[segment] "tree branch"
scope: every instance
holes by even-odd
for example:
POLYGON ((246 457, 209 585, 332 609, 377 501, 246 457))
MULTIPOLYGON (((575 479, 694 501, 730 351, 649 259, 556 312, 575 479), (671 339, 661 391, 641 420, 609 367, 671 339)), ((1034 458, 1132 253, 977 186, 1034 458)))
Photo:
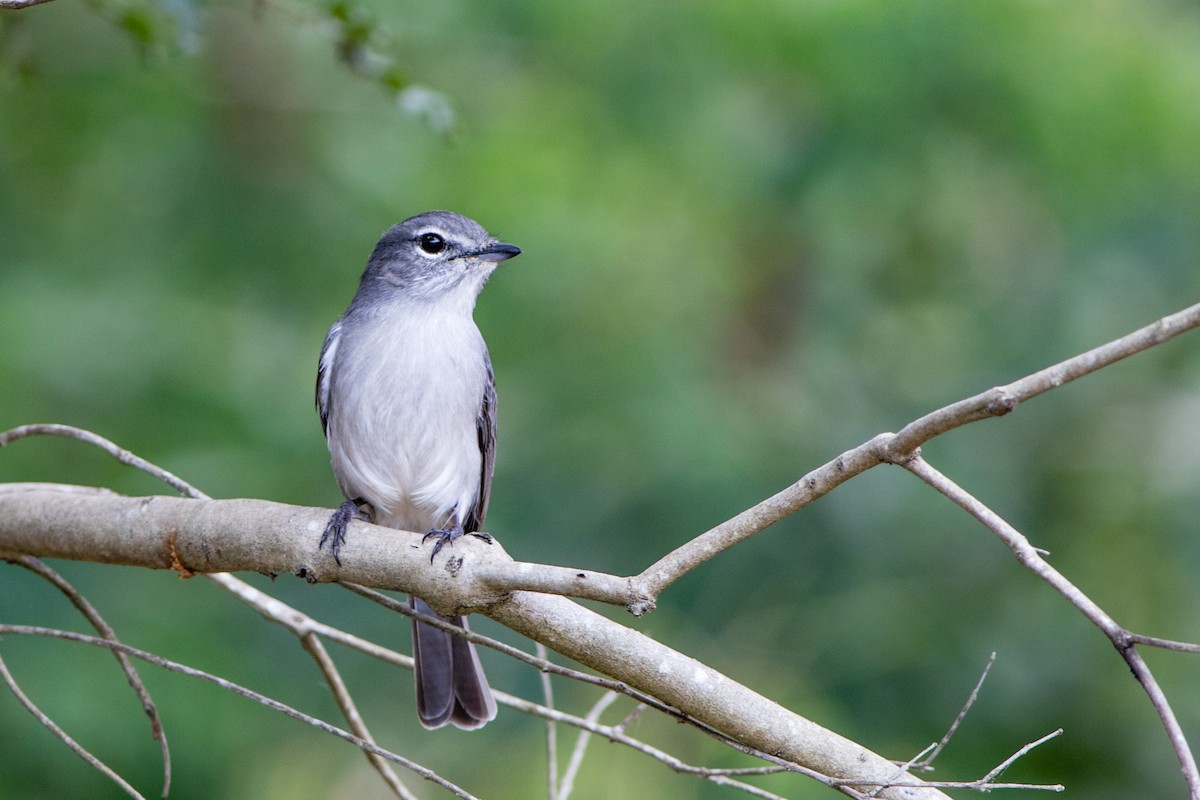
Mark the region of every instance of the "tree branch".
MULTIPOLYGON (((420 537, 362 522, 353 523, 339 568, 328 553, 316 548, 329 511, 253 500, 204 500, 164 497, 127 498, 99 491, 59 490, 47 484, 12 484, 0 487, 0 555, 21 554, 197 572, 260 571, 296 574, 311 581, 348 580, 377 588, 413 592, 429 600, 438 612, 478 611, 576 661, 622 681, 746 745, 801 765, 834 780, 878 784, 893 780, 896 767, 890 761, 762 697, 707 666, 561 597, 527 592, 501 593, 476 579, 476 562, 500 564, 508 558, 501 547, 466 538, 449 547, 430 570, 428 548, 419 547, 420 537)), ((880 797, 910 800, 945 797, 935 789, 909 789, 883 792, 880 797)), ((853 796, 853 782, 839 789, 853 796)))
POLYGON ((926 442, 939 435, 972 422, 1009 413, 1020 403, 1155 346, 1200 326, 1200 302, 1114 340, 1003 386, 998 386, 930 413, 905 426, 889 442, 890 461, 901 462, 926 442))
MULTIPOLYGON (((312 582, 337 581, 420 594, 440 613, 481 613, 619 681, 750 750, 791 768, 800 767, 849 795, 859 797, 870 787, 887 786, 880 797, 943 797, 932 785, 896 776, 896 765, 790 712, 698 662, 585 609, 558 594, 624 604, 636 614, 652 608, 659 592, 686 572, 879 463, 903 464, 1004 538, 1021 562, 1052 584, 1113 641, 1150 696, 1176 748, 1194 798, 1200 798, 1200 776, 1174 715, 1135 648, 1138 643, 1191 651, 1197 646, 1137 636, 1127 631, 1049 565, 1017 531, 922 460, 917 449, 932 437, 977 420, 1010 412, 1018 403, 1200 326, 1200 303, 1119 339, 1004 386, 1000 386, 921 417, 895 434, 883 433, 813 471, 792 486, 678 548, 632 579, 566 568, 515 562, 500 547, 465 538, 430 570, 418 537, 355 521, 341 568, 316 546, 329 512, 259 501, 121 497, 99 490, 43 484, 0 485, 0 556, 34 555, 173 569, 184 575, 249 570, 294 574, 312 582)), ((30 426, 0 434, 0 446, 26 435, 50 433, 93 441, 128 463, 148 470, 146 463, 97 436, 61 426, 30 426)), ((199 492, 160 469, 159 476, 195 498, 199 492)))
POLYGON ((1138 641, 1149 644, 1158 641, 1145 637, 1136 637, 1118 623, 1067 578, 1050 565, 1019 531, 981 502, 919 456, 914 456, 904 463, 906 468, 982 523, 1010 548, 1020 563, 1051 586, 1106 635, 1128 665, 1141 686, 1146 692, 1168 735, 1193 799, 1200 800, 1200 771, 1181 727, 1166 697, 1136 648, 1138 641))
POLYGON ((946 406, 909 423, 896 434, 883 433, 811 471, 789 487, 693 539, 660 559, 631 581, 631 595, 639 604, 630 608, 635 614, 652 609, 656 597, 665 587, 709 559, 811 503, 857 475, 882 463, 904 463, 922 444, 939 435, 972 422, 1009 413, 1020 403, 1200 326, 1200 302, 1110 342, 1021 379, 946 406))
MULTIPOLYGON (((725 770, 689 765, 664 752, 626 735, 623 729, 638 712, 648 707, 639 701, 631 714, 617 726, 600 725, 598 721, 561 712, 547 705, 539 705, 504 692, 494 690, 497 702, 519 711, 551 722, 571 725, 580 731, 597 735, 635 750, 659 761, 677 772, 695 775, 759 796, 778 799, 726 776, 744 774, 764 774, 788 771, 788 767, 779 766, 725 770)), ((310 617, 300 611, 228 574, 220 573, 204 576, 260 613, 269 621, 282 624, 300 636, 319 636, 404 669, 412 669, 412 659, 408 656, 332 627, 310 617)), ((616 682, 584 674, 522 653, 523 660, 545 675, 556 674, 572 679, 589 679, 605 691, 602 697, 617 697, 617 690, 610 688, 616 682)), ((474 633, 473 640, 491 646, 500 644, 474 633)), ((395 603, 396 610, 409 611, 407 604, 395 603)), ((626 693, 636 698, 645 696, 627 689, 626 693)), ((356 729, 355 733, 365 740, 371 740, 356 729)), ((368 592, 360 587, 353 587, 355 591, 368 592)), ((505 645, 501 652, 512 652, 505 645)))

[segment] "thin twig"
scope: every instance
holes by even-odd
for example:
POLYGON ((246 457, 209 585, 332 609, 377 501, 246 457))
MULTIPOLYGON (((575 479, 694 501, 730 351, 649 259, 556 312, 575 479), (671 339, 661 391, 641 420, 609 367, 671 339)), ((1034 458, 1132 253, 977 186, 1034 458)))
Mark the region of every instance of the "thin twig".
POLYGON ((630 725, 637 721, 648 708, 644 704, 638 703, 614 728, 620 731, 624 731, 630 725))
POLYGON ((978 520, 1010 548, 1023 565, 1051 586, 1105 634, 1129 665, 1139 683, 1144 689, 1164 726, 1179 762, 1193 800, 1200 800, 1200 775, 1195 758, 1168 700, 1134 646, 1137 640, 1076 586, 1047 562, 1019 531, 980 501, 920 457, 916 456, 904 462, 903 466, 978 520))
POLYGON ((1121 638, 1125 630, 1100 607, 1046 561, 1038 550, 1030 544, 1027 538, 996 513, 922 458, 917 456, 905 462, 903 466, 978 520, 1006 544, 1021 563, 1052 586, 1115 642, 1121 638))
POLYGON ((1055 792, 1064 792, 1066 787, 1061 784, 1048 784, 1014 783, 1009 782, 1001 783, 984 782, 980 779, 973 781, 930 781, 918 784, 900 782, 883 785, 882 789, 904 788, 913 787, 943 789, 959 789, 987 793, 1000 790, 1031 790, 1055 792))
MULTIPOLYGON (((302 646, 314 659, 352 731, 362 739, 374 743, 374 739, 360 713, 333 660, 326 651, 319 637, 326 636, 342 642, 353 641, 355 646, 369 643, 320 623, 294 608, 227 573, 214 573, 205 577, 259 612, 266 620, 283 626, 297 636, 302 646)), ((411 793, 385 761, 366 751, 368 760, 395 794, 402 798, 414 798, 411 793)))
MULTIPOLYGON (((586 729, 582 729, 577 736, 577 740, 557 794, 558 800, 567 800, 572 792, 575 779, 581 766, 587 745, 591 738, 590 732, 586 729)), ((585 718, 588 722, 596 723, 604 711, 620 696, 616 692, 606 691, 595 703, 585 718)))
POLYGON ((1189 643, 1147 636, 1128 631, 1129 640, 1134 643, 1173 651, 1200 654, 1200 644, 1189 643))
MULTIPOLYGON (((541 670, 598 686, 630 697, 645 705, 693 727, 719 742, 740 752, 833 786, 834 780, 819 772, 742 743, 665 703, 620 681, 591 675, 538 658, 506 644, 474 632, 454 626, 436 617, 415 612, 408 605, 379 592, 346 582, 338 582, 341 586, 399 613, 477 644, 488 647, 541 670)), ((847 781, 837 787, 843 790, 854 781, 847 781)))
POLYGON ((996 653, 992 651, 981 675, 962 708, 941 740, 934 745, 931 750, 926 751, 928 755, 909 766, 919 770, 932 770, 932 763, 949 742, 965 717, 976 701, 980 691, 996 659, 996 653))
MULTIPOLYGON (((318 636, 311 631, 301 636, 301 641, 305 649, 313 657, 326 680, 343 715, 353 732, 364 741, 375 744, 375 740, 369 730, 339 672, 318 636)), ((402 800, 416 800, 416 796, 403 784, 384 758, 370 751, 364 751, 364 755, 395 795, 402 800)))
POLYGON ((1200 799, 1200 771, 1182 728, 1160 686, 1135 646, 1130 645, 1123 648, 1117 647, 1138 681, 1147 693, 1167 733, 1178 758, 1189 789, 1192 800, 1200 799))
POLYGON ((167 670, 208 682, 353 744, 362 749, 380 756, 413 772, 423 778, 438 785, 465 800, 477 800, 472 795, 430 769, 402 756, 384 749, 349 732, 278 701, 223 678, 123 643, 75 632, 34 626, 0 624, 0 637, 7 635, 23 635, 62 639, 120 651, 167 670))
POLYGON ((129 796, 138 800, 145 800, 143 796, 114 771, 80 745, 36 705, 22 690, 8 669, 2 657, 0 657, 0 677, 18 700, 39 722, 91 766, 109 778, 129 796))
POLYGON ((693 539, 661 558, 631 580, 633 596, 641 598, 641 606, 631 602, 630 610, 636 612, 652 609, 661 590, 704 562, 816 500, 854 476, 881 463, 902 463, 932 438, 972 422, 1009 413, 1022 402, 1168 340, 1200 325, 1200 302, 1110 342, 1011 383, 940 408, 908 424, 896 434, 881 434, 810 472, 794 484, 693 539))
MULTIPOLYGON (((986 793, 1002 789, 1025 789, 1060 792, 1065 790, 1060 784, 995 783, 994 780, 1020 758, 1038 746, 1062 734, 1062 729, 1058 729, 1023 746, 982 777, 974 781, 932 781, 915 784, 904 781, 876 785, 875 791, 866 796, 870 798, 875 797, 877 792, 889 788, 912 786, 931 787, 942 789, 968 789, 986 793)), ((854 786, 874 785, 855 781, 854 786)), ((917 762, 915 758, 913 763, 905 766, 915 766, 917 762)), ((931 745, 922 754, 935 746, 931 745)), ((851 783, 850 780, 838 783, 851 783)))
MULTIPOLYGON (((546 732, 548 795, 549 800, 560 800, 558 775, 557 770, 557 726, 553 719, 547 718, 545 722, 546 732)), ((542 688, 544 705, 548 708, 555 708, 553 689, 549 672, 540 671, 539 676, 542 688)), ((548 650, 541 642, 537 642, 534 647, 538 658, 548 661, 548 650)))
POLYGON ((67 425, 46 423, 24 425, 0 433, 0 448, 20 439, 35 436, 55 436, 73 439, 94 445, 108 453, 122 463, 136 468, 160 480, 178 491, 181 495, 202 499, 208 499, 206 495, 182 479, 123 448, 106 438, 87 430, 67 425))
POLYGON ((595 721, 574 716, 564 712, 539 706, 521 698, 504 698, 516 710, 540 716, 550 716, 560 723, 570 725, 615 743, 623 745, 658 761, 678 773, 697 776, 769 800, 784 800, 778 796, 749 785, 733 780, 729 776, 775 774, 781 772, 796 771, 829 785, 831 781, 828 777, 809 773, 803 770, 791 770, 783 766, 777 766, 741 769, 724 769, 703 767, 687 764, 669 753, 627 735, 616 726, 602 725, 595 721))
POLYGON ((877 797, 884 789, 893 785, 893 781, 898 780, 907 772, 919 762, 919 760, 936 747, 936 743, 931 743, 918 753, 907 761, 898 764, 898 769, 895 777, 890 781, 877 785, 875 789, 866 795, 868 800, 872 800, 877 797))
MULTIPOLYGON (((7 560, 40 576, 64 594, 104 639, 118 640, 115 632, 98 611, 82 594, 59 573, 40 560, 30 556, 19 556, 7 560)), ((159 743, 164 773, 162 797, 168 797, 171 781, 171 762, 167 738, 157 709, 149 693, 135 668, 124 653, 114 650, 113 654, 120 665, 128 683, 134 691, 150 723, 153 738, 159 743)))
POLYGON ((378 659, 405 669, 412 670, 412 658, 314 619, 272 596, 227 573, 214 573, 205 577, 260 613, 268 621, 286 626, 299 636, 311 632, 378 659))
POLYGON ((1019 749, 1008 758, 999 764, 985 775, 981 780, 981 783, 989 783, 1001 774, 1017 760, 1030 751, 1044 743, 1061 735, 1064 731, 1060 728, 1036 740, 1025 745, 1019 749))
POLYGON ((682 721, 695 721, 673 708, 623 682, 604 677, 592 675, 560 665, 545 659, 538 658, 508 644, 447 622, 437 617, 415 611, 408 605, 380 592, 350 582, 338 581, 339 585, 388 609, 471 642, 494 650, 531 666, 544 673, 555 674, 623 694, 682 721))

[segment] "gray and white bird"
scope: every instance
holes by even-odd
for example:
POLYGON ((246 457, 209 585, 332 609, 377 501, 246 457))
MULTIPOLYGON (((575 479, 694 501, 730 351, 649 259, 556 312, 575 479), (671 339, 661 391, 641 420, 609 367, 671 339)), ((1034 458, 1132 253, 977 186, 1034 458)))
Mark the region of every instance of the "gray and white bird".
MULTIPOLYGON (((472 316, 477 297, 498 263, 522 253, 518 247, 498 241, 475 221, 452 212, 434 211, 411 217, 388 230, 375 246, 349 308, 327 333, 319 359, 316 401, 329 447, 333 471, 346 501, 333 515, 323 537, 339 560, 349 519, 362 515, 379 525, 418 532, 437 539, 432 553, 465 534, 478 534, 487 512, 495 456, 496 400, 494 377, 488 350, 472 316)), ((463 729, 478 728, 496 716, 496 705, 473 645, 458 637, 414 621, 413 646, 418 714, 423 725, 434 729, 449 722, 463 729)), ((411 606, 424 613, 434 613, 426 603, 410 595, 411 606)), ((463 616, 446 619, 466 629, 463 616)))

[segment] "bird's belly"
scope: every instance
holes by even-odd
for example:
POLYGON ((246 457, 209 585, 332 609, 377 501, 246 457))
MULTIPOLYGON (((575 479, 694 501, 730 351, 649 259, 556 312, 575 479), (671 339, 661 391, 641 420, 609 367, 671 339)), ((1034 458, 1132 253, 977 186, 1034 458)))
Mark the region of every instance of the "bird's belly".
MULTIPOLYGON (((473 505, 478 494, 481 469, 477 446, 474 459, 453 456, 443 449, 418 446, 410 449, 398 442, 392 448, 380 445, 368 449, 335 449, 332 457, 341 464, 338 474, 339 483, 347 497, 365 499, 374 508, 376 524, 421 532, 460 522, 473 505)), ((458 449, 463 456, 470 451, 458 449)))
POLYGON ((461 522, 474 506, 480 489, 482 459, 477 428, 487 370, 484 363, 465 366, 445 361, 439 347, 419 348, 420 342, 401 341, 409 347, 381 346, 377 338, 370 350, 351 347, 338 352, 338 371, 333 377, 329 443, 334 470, 345 496, 364 499, 374 507, 377 524, 421 532, 461 522))

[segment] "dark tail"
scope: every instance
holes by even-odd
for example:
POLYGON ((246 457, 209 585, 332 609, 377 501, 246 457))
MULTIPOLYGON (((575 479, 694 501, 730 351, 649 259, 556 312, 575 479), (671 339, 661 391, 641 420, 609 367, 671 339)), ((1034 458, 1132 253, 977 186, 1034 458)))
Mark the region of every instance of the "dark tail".
MULTIPOLYGON (((421 723, 427 728, 438 728, 449 722, 462 729, 475 729, 481 727, 497 715, 496 704, 473 645, 461 638, 414 621, 413 626, 413 649, 417 704, 421 723)), ((410 605, 419 612, 434 615, 434 611, 422 600, 410 596, 410 605)), ((468 630, 466 618, 459 616, 439 618, 468 630)))

